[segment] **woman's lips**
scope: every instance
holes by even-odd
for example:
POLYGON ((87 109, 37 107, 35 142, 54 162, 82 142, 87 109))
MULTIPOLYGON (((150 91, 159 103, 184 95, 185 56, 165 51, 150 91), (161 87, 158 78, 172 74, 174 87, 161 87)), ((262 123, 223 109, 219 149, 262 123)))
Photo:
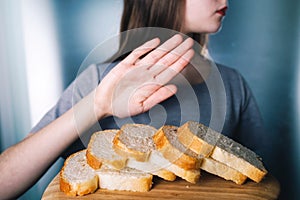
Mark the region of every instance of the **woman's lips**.
POLYGON ((223 8, 216 11, 217 13, 223 16, 227 15, 226 14, 226 10, 229 8, 226 6, 224 7, 223 8))

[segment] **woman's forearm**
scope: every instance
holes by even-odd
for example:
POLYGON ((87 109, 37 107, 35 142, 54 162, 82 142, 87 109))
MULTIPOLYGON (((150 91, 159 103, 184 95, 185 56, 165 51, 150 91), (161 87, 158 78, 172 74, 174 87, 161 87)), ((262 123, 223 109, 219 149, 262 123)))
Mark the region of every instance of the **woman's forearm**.
MULTIPOLYGON (((16 197, 24 192, 35 183, 67 147, 79 137, 79 135, 95 123, 98 119, 95 117, 93 105, 94 97, 94 92, 92 92, 71 109, 47 126, 36 133, 31 135, 19 143, 9 148, 0 155, 0 169, 1 173, 0 186, 0 198, 9 199, 16 197)), ((100 112, 98 116, 103 116, 100 112)))

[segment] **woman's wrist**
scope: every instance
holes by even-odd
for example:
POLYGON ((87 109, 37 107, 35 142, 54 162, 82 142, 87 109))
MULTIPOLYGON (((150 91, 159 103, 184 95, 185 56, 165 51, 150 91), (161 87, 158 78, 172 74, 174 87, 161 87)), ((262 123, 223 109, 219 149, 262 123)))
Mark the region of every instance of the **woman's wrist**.
POLYGON ((95 96, 95 91, 93 91, 85 97, 75 105, 74 105, 72 109, 73 111, 73 118, 74 126, 76 127, 78 134, 80 134, 84 132, 92 126, 99 120, 104 118, 108 114, 104 111, 106 110, 101 109, 98 103, 96 103, 95 96))
POLYGON ((96 96, 97 93, 95 92, 98 90, 94 90, 89 98, 92 98, 91 103, 92 101, 93 108, 93 112, 95 116, 98 121, 104 118, 112 115, 109 108, 110 104, 108 102, 108 97, 107 99, 106 95, 96 96))

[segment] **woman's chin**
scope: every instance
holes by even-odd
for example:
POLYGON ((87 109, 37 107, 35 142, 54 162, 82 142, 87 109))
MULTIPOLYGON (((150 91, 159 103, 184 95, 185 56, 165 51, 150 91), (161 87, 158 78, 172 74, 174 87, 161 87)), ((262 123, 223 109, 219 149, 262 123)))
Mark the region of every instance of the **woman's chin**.
POLYGON ((194 27, 190 29, 186 30, 188 31, 183 31, 183 33, 197 33, 212 34, 216 33, 220 31, 222 27, 222 23, 221 21, 217 23, 213 23, 205 27, 194 27))
POLYGON ((219 32, 222 28, 222 23, 220 23, 222 22, 218 23, 214 25, 213 25, 208 28, 206 33, 213 33, 211 34, 219 32))

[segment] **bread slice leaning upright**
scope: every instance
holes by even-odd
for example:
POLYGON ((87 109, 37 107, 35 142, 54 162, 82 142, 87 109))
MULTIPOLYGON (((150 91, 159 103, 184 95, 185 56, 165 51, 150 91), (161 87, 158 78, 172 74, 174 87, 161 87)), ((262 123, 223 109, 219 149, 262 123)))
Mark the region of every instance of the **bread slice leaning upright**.
POLYGON ((209 157, 215 147, 215 146, 217 142, 221 136, 221 134, 207 127, 200 123, 193 121, 189 121, 184 124, 178 128, 178 140, 185 146, 193 151, 199 155, 201 155, 204 157, 209 157))
POLYGON ((199 169, 201 165, 202 159, 201 155, 200 158, 196 153, 192 151, 188 148, 183 145, 178 139, 178 132, 177 134, 178 127, 169 125, 165 125, 160 128, 153 136, 153 140, 156 146, 156 149, 168 160, 172 163, 173 163, 184 169, 190 170, 191 169, 199 169))
POLYGON ((254 152, 222 134, 217 132, 206 126, 202 124, 197 122, 190 121, 185 123, 185 124, 178 128, 178 137, 181 143, 195 152, 200 155, 203 155, 205 158, 201 168, 209 172, 224 178, 228 180, 232 180, 238 184, 242 184, 246 179, 248 177, 256 182, 260 182, 265 175, 266 175, 267 171, 264 167, 262 162, 254 152))
POLYGON ((211 158, 223 163, 232 168, 235 169, 245 175, 252 180, 256 182, 260 182, 267 173, 267 171, 258 155, 254 152, 231 139, 223 135, 222 135, 218 141, 211 155, 211 158))
POLYGON ((94 170, 87 164, 86 155, 86 150, 82 150, 73 154, 66 159, 64 163, 64 165, 60 172, 60 190, 66 193, 67 195, 72 196, 77 196, 77 195, 81 196, 95 192, 98 188, 98 177, 94 170))
POLYGON ((221 162, 215 160, 210 157, 214 149, 216 144, 220 138, 221 134, 200 123, 192 121, 189 121, 184 124, 178 128, 178 137, 180 141, 188 148, 189 148, 200 156, 200 155, 204 156, 203 161, 200 168, 205 171, 223 178, 226 180, 230 180, 238 184, 242 184, 247 180, 247 176, 221 162))
POLYGON ((156 163, 161 163, 161 165, 183 179, 191 183, 197 183, 200 177, 200 165, 202 161, 196 154, 189 149, 184 147, 177 139, 177 127, 175 126, 166 125, 162 127, 154 134, 152 138, 155 144, 155 149, 152 153, 150 158, 151 162, 156 163))
POLYGON ((148 125, 138 124, 124 124, 120 129, 116 135, 113 141, 114 148, 117 153, 127 158, 128 158, 126 166, 132 168, 143 171, 160 177, 165 180, 172 181, 176 179, 176 175, 170 171, 156 164, 148 161, 152 152, 155 148, 152 137, 156 132, 158 130, 153 127, 148 125))

